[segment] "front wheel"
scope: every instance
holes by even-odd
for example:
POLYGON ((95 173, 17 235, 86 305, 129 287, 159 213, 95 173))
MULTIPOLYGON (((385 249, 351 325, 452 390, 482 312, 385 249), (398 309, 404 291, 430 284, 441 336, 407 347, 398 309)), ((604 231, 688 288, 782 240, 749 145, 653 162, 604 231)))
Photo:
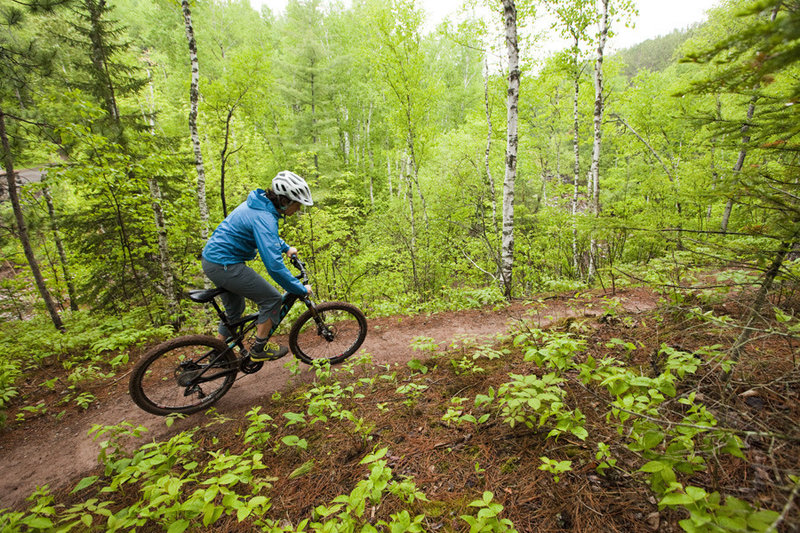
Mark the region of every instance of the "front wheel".
POLYGON ((362 311, 353 305, 343 302, 325 302, 303 313, 293 325, 289 335, 289 345, 294 355, 304 363, 311 364, 316 360, 327 360, 332 364, 340 363, 355 353, 364 341, 367 333, 367 321, 362 311))
POLYGON ((210 406, 222 397, 230 388, 234 382, 238 368, 238 361, 232 350, 222 341, 206 335, 189 335, 167 341, 150 350, 135 367, 129 382, 129 391, 132 399, 142 409, 155 415, 167 415, 173 413, 194 413, 210 406))

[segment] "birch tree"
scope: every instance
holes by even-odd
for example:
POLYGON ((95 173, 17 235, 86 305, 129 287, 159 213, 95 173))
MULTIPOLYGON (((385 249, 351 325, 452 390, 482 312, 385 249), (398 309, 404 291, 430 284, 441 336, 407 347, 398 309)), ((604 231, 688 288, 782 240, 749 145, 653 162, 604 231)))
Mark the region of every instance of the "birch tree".
POLYGON ((592 0, 551 0, 547 4, 556 15, 558 20, 555 25, 563 36, 569 38, 572 43, 569 52, 569 66, 572 76, 573 94, 573 195, 571 203, 572 221, 572 237, 573 267, 576 274, 580 273, 577 226, 577 209, 579 193, 580 171, 580 158, 579 143, 580 139, 579 114, 580 81, 583 72, 581 44, 589 42, 588 28, 596 20, 596 14, 592 0))
MULTIPOLYGON (((747 153, 747 146, 750 141, 750 135, 748 131, 755 112, 756 104, 758 100, 758 95, 753 95, 750 100, 746 114, 746 119, 742 126, 741 131, 742 136, 741 143, 742 145, 732 171, 732 178, 738 182, 737 178, 742 170, 747 153)), ((725 234, 728 230, 728 226, 734 201, 732 196, 729 197, 724 210, 721 225, 721 231, 725 234)), ((775 21, 780 6, 772 7, 770 17, 770 21, 775 21)), ((754 87, 755 92, 759 89, 761 84, 760 81, 754 87)))
POLYGON ((505 39, 508 56, 507 134, 506 161, 503 189, 501 274, 507 299, 511 297, 514 251, 514 196, 517 166, 518 130, 518 104, 520 84, 519 50, 517 38, 517 9, 513 0, 503 0, 503 10, 505 29, 505 39))
MULTIPOLYGON (((593 144, 590 175, 591 184, 590 191, 592 213, 596 219, 600 213, 599 190, 599 175, 600 155, 602 140, 602 122, 604 107, 603 84, 603 69, 604 51, 608 35, 609 25, 609 0, 600 0, 602 8, 599 23, 599 28, 597 44, 597 52, 594 70, 594 79, 595 99, 593 117, 593 144)), ((593 279, 597 265, 597 239, 593 233, 591 240, 588 275, 589 279, 593 279)))
POLYGON ((190 101, 189 124, 193 150, 195 158, 195 166, 197 174, 197 198, 201 221, 201 238, 204 243, 209 237, 209 212, 206 195, 206 179, 199 134, 197 126, 199 91, 199 63, 197 55, 197 47, 191 15, 189 0, 181 0, 181 6, 184 19, 185 29, 189 50, 191 66, 190 101))
MULTIPOLYGON (((155 176, 148 176, 147 181, 152 201, 151 205, 157 237, 160 264, 164 286, 164 294, 171 319, 175 322, 180 314, 180 308, 176 297, 175 280, 171 264, 168 242, 167 226, 163 208, 163 196, 161 188, 155 176)), ((155 99, 152 80, 149 69, 148 72, 151 110, 150 119, 151 134, 155 135, 155 122, 153 118, 155 114, 155 99)))
MULTIPOLYGON (((590 192, 592 213, 596 219, 600 216, 601 208, 599 195, 600 187, 600 162, 602 143, 602 127, 605 99, 603 92, 604 88, 603 66, 605 47, 610 34, 612 21, 628 18, 635 10, 630 0, 600 0, 596 46, 596 56, 594 68, 594 79, 595 99, 593 117, 593 145, 590 172, 590 192)), ((588 273, 588 279, 593 279, 595 275, 599 256, 596 235, 593 234, 590 244, 590 255, 588 273)))
POLYGON ((46 203, 50 225, 57 251, 61 267, 62 273, 64 277, 70 301, 69 305, 72 311, 78 311, 78 299, 72 275, 69 266, 66 251, 60 231, 58 218, 49 185, 46 182, 46 171, 43 175, 43 183, 42 192, 46 203))
POLYGON ((0 107, 0 148, 2 148, 2 165, 6 173, 8 190, 17 228, 16 232, 21 244, 36 285, 55 328, 63 331, 63 323, 57 311, 55 302, 46 284, 30 241, 27 224, 22 209, 18 193, 14 166, 14 162, 6 126, 8 116, 4 109, 0 107))
POLYGON ((380 38, 379 47, 374 57, 376 65, 387 86, 389 95, 397 105, 393 119, 399 136, 403 138, 405 158, 408 163, 406 176, 415 187, 422 206, 422 213, 426 227, 429 227, 427 202, 419 181, 419 171, 431 132, 427 120, 436 95, 432 77, 427 76, 428 63, 421 47, 421 34, 424 14, 411 0, 397 0, 393 11, 379 10, 375 13, 377 29, 380 38))

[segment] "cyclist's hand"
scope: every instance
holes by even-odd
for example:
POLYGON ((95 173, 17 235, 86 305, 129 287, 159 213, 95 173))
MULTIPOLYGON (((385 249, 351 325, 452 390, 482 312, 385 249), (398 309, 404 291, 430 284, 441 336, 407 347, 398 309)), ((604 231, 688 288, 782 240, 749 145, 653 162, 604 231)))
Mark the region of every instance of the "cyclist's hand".
POLYGON ((307 292, 306 296, 309 297, 312 295, 313 291, 312 292, 312 287, 309 285, 305 285, 307 292))
POLYGON ((286 255, 289 257, 297 256, 298 252, 298 251, 295 247, 291 247, 286 251, 286 255))

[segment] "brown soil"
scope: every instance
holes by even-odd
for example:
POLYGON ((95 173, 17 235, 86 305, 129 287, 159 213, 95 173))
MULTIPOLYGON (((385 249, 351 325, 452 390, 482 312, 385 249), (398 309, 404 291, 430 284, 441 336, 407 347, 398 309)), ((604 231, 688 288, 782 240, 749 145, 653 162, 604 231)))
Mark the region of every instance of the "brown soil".
MULTIPOLYGON (((436 376, 415 407, 401 406, 393 390, 377 390, 359 409, 375 405, 368 415, 375 426, 371 438, 390 446, 389 465, 396 475, 410 475, 431 501, 464 498, 465 504, 485 490, 492 490, 519 531, 678 531, 677 521, 686 517, 667 510, 659 512, 645 485, 631 476, 596 476, 595 445, 568 438, 545 439, 545 433, 492 422, 473 434, 467 427, 450 427, 440 421, 451 396, 472 396, 497 386, 511 374, 531 371, 518 352, 507 359, 486 362, 487 374, 436 376), (539 456, 556 459, 581 458, 559 484, 553 483, 551 475, 537 470, 539 456)), ((467 338, 493 339, 523 323, 536 327, 583 327, 590 339, 588 353, 600 358, 610 351, 603 348, 610 339, 621 339, 638 344, 630 363, 643 368, 653 365, 662 342, 683 350, 731 341, 689 322, 661 323, 648 314, 656 308, 659 297, 644 289, 626 289, 616 294, 636 324, 603 315, 602 294, 584 298, 555 297, 539 302, 516 302, 502 308, 371 319, 363 351, 372 355, 374 364, 393 367, 408 380, 407 362, 413 358, 426 359, 431 353, 415 352, 410 345, 416 337, 432 337, 442 353, 467 338)), ((85 412, 74 408, 57 420, 52 416, 58 408, 18 425, 12 423, 0 435, 0 507, 19 507, 36 486, 47 484, 56 492, 98 468, 98 446, 87 433, 95 425, 111 425, 126 421, 151 430, 130 446, 163 438, 208 422, 207 414, 195 414, 167 428, 163 418, 141 412, 127 397, 127 373, 92 389, 97 399, 85 412)), ((800 412, 797 376, 775 387, 775 377, 797 374, 791 343, 767 338, 753 347, 757 355, 739 368, 749 381, 734 381, 736 412, 714 411, 722 424, 741 429, 795 434, 800 412), (755 382, 763 384, 749 393, 755 382)), ((778 483, 779 472, 797 468, 799 443, 770 443, 754 438, 747 441, 747 462, 725 456, 718 459, 697 483, 715 491, 735 487, 737 496, 780 511, 787 497, 778 483)), ((284 483, 273 509, 277 516, 297 517, 349 490, 365 473, 357 462, 370 450, 331 421, 329 434, 332 457, 317 459, 317 473, 284 483)), ((272 418, 280 418, 285 399, 271 401, 273 393, 311 383, 315 376, 304 364, 296 377, 284 366, 285 360, 267 363, 259 373, 243 376, 215 406, 219 413, 235 420, 235 428, 207 429, 198 439, 233 448, 236 429, 247 422, 242 415, 255 404, 277 409, 272 418)), ((615 443, 617 433, 604 423, 605 401, 578 384, 569 382, 569 392, 585 414, 592 442, 615 443)), ((35 404, 41 399, 53 406, 59 398, 39 385, 51 376, 45 374, 31 378, 24 403, 35 404)), ((269 466, 271 475, 284 480, 309 457, 282 457, 269 466)), ((704 375, 686 385, 710 399, 721 395, 718 376, 704 375)), ((619 445, 613 449, 623 469, 636 472, 642 460, 619 445)), ((431 518, 426 530, 454 530, 459 520, 456 515, 431 518)), ((789 513, 780 531, 797 531, 797 509, 789 513)), ((320 437, 293 427, 284 430, 310 440, 320 437)), ((213 530, 237 530, 235 521, 226 524, 224 518, 213 530)), ((425 364, 445 366, 438 358, 425 364)))

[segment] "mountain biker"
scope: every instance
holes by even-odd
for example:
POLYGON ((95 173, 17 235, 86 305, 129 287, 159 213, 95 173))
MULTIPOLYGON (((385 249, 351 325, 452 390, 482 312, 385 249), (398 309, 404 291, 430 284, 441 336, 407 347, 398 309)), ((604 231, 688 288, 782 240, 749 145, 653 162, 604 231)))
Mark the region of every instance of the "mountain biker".
MULTIPOLYGON (((297 254, 297 249, 284 242, 278 234, 278 219, 295 214, 303 205, 312 207, 313 203, 309 188, 304 179, 292 172, 285 170, 276 175, 269 190, 257 189, 250 192, 246 201, 241 204, 220 223, 205 246, 202 253, 202 267, 205 274, 217 287, 227 289, 221 296, 228 320, 237 320, 245 310, 245 298, 252 300, 259 308, 255 341, 249 349, 251 360, 260 361, 279 359, 288 353, 288 349, 268 340, 273 325, 279 321, 282 298, 278 290, 244 263, 255 258, 257 251, 271 278, 287 291, 300 296, 309 296, 313 293, 310 285, 304 285, 292 275, 282 260, 281 253, 291 257, 297 254)), ((222 338, 230 337, 232 333, 221 323, 217 329, 222 338)))

